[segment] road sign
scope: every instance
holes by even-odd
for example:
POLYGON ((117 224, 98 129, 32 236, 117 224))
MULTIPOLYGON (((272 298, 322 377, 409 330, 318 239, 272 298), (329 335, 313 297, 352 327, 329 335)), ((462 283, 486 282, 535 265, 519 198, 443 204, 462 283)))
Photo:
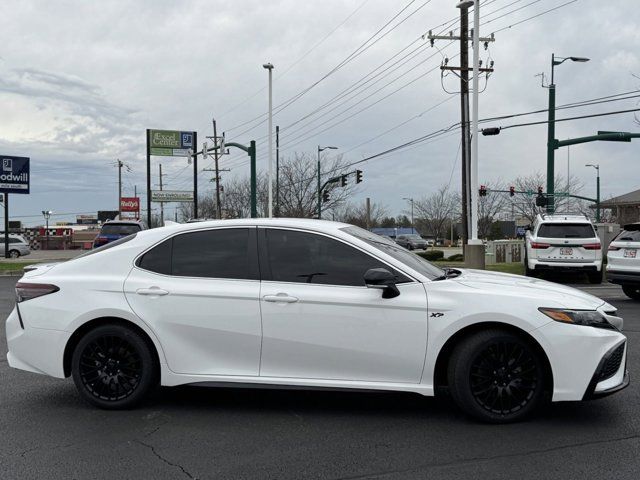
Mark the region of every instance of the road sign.
POLYGON ((140 197, 122 197, 120 204, 120 212, 140 212, 140 197))
POLYGON ((194 132, 175 131, 165 130, 150 130, 150 140, 149 149, 151 155, 166 156, 188 156, 194 149, 194 132))
POLYGON ((28 157, 4 156, 0 156, 1 161, 0 180, 0 192, 7 193, 26 194, 30 194, 30 168, 29 164, 30 160, 28 157))
POLYGON ((154 202, 193 202, 194 198, 194 194, 193 191, 162 190, 162 191, 157 190, 151 192, 151 200, 154 202))

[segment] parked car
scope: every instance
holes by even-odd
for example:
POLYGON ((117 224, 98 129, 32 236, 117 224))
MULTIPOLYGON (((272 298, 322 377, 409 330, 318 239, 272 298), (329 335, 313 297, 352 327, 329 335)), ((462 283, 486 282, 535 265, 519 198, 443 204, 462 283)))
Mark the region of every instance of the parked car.
POLYGON ((625 225, 623 229, 610 244, 607 253, 607 263, 606 272, 607 280, 612 283, 621 285, 624 292, 627 296, 635 300, 640 300, 640 223, 625 225))
POLYGON ((404 234, 396 236, 395 242, 399 245, 409 250, 420 249, 426 249, 428 245, 427 241, 423 239, 420 235, 416 234, 404 234))
POLYGON ((598 284, 602 282, 603 275, 602 262, 602 249, 600 240, 592 223, 586 216, 557 214, 553 215, 539 214, 532 225, 526 233, 525 244, 525 264, 527 276, 536 276, 543 271, 564 271, 583 272, 587 273, 590 283, 598 284))
POLYGON ((154 386, 238 384, 260 386, 404 391, 430 396, 447 388, 456 404, 469 414, 488 422, 511 422, 528 416, 548 397, 554 401, 573 401, 609 395, 628 385, 626 337, 621 333, 623 322, 614 307, 593 296, 566 286, 520 276, 470 270, 442 269, 395 244, 361 228, 337 222, 276 218, 227 220, 167 226, 133 234, 63 263, 33 266, 16 284, 17 303, 6 322, 9 366, 61 378, 72 376, 81 396, 95 406, 109 409, 130 408, 142 400, 154 386))
POLYGON ((132 234, 137 233, 144 229, 144 225, 142 222, 131 220, 114 220, 112 221, 108 221, 103 224, 99 233, 93 243, 93 248, 101 247, 111 242, 115 241, 132 234))
MULTIPOLYGON (((9 248, 9 256, 12 258, 17 258, 21 256, 29 255, 31 253, 31 249, 29 244, 27 240, 22 236, 17 234, 9 234, 8 244, 9 248)), ((4 234, 0 234, 0 240, 2 243, 2 250, 0 253, 0 255, 4 255, 4 234)))

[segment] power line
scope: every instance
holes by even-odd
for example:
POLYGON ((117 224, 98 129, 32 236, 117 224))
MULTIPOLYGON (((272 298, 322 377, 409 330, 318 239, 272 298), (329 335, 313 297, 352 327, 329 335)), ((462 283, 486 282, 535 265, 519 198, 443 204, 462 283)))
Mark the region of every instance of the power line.
MULTIPOLYGON (((555 123, 560 122, 572 120, 576 120, 590 118, 605 116, 615 115, 620 114, 640 111, 640 108, 634 108, 636 109, 631 109, 608 112, 578 116, 574 117, 568 117, 560 119, 555 119, 555 123)), ((509 125, 504 127, 500 127, 501 130, 512 128, 545 124, 549 123, 548 119, 543 121, 531 122, 509 125)))

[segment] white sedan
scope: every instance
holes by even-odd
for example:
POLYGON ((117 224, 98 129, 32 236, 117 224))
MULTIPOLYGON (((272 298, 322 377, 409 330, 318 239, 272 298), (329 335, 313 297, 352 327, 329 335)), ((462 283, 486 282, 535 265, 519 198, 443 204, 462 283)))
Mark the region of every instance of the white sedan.
POLYGON ((607 395, 628 386, 626 339, 614 307, 597 298, 568 287, 519 276, 468 270, 441 269, 376 234, 346 224, 302 219, 249 219, 201 222, 142 231, 67 262, 32 267, 16 285, 17 303, 6 322, 9 363, 12 367, 62 378, 72 376, 81 396, 98 407, 113 409, 133 407, 156 385, 242 385, 404 391, 428 396, 447 391, 462 410, 479 419, 492 422, 516 421, 528 415, 548 397, 555 401, 573 401, 607 395))

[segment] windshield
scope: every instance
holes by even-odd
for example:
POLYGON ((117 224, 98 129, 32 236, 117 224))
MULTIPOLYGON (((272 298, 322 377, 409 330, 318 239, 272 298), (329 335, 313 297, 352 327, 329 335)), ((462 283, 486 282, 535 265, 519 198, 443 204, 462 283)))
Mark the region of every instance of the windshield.
POLYGON ((142 228, 136 224, 124 224, 110 223, 103 225, 100 234, 103 235, 128 235, 139 232, 142 228))
POLYGON ((400 262, 420 273, 431 280, 442 277, 446 273, 442 269, 432 264, 423 258, 399 246, 394 242, 385 238, 358 227, 352 226, 343 228, 341 230, 365 242, 383 252, 389 255, 400 262))
POLYGON ((537 236, 547 238, 593 238, 596 236, 592 225, 587 223, 575 223, 577 224, 563 223, 556 224, 548 223, 540 225, 537 236))

